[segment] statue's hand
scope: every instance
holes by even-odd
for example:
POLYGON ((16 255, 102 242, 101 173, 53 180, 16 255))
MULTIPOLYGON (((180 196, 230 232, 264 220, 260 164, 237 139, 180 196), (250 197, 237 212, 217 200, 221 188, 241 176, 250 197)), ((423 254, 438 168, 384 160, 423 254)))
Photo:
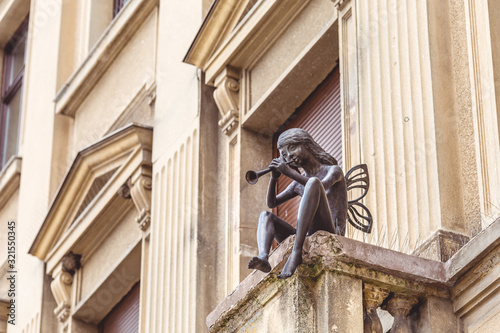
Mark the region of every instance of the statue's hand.
MULTIPOLYGON (((279 174, 283 174, 287 176, 288 176, 293 172, 292 170, 284 160, 280 158, 276 158, 275 160, 274 158, 269 167, 275 172, 275 171, 279 173, 279 174)), ((273 176, 274 178, 274 173, 273 176)))
POLYGON ((271 173, 272 178, 277 179, 278 179, 281 174, 281 173, 278 169, 281 162, 281 160, 280 158, 275 158, 277 159, 273 159, 269 166, 272 170, 271 173))

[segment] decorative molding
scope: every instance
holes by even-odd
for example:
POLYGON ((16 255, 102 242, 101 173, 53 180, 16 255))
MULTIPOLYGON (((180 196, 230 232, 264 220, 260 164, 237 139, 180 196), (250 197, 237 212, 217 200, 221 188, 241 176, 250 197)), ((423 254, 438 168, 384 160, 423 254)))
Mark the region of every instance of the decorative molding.
POLYGON ((132 200, 139 213, 135 220, 139 224, 139 228, 144 231, 148 230, 151 220, 151 199, 152 181, 151 176, 142 174, 140 174, 137 179, 129 178, 121 187, 118 192, 121 197, 132 200))
MULTIPOLYGON (((47 262, 51 261, 48 267, 55 267, 64 254, 75 248, 75 243, 81 243, 86 236, 77 233, 93 233, 97 230, 90 232, 96 224, 101 223, 101 217, 106 215, 115 217, 123 212, 110 210, 122 209, 129 204, 117 195, 119 188, 129 178, 137 172, 147 175, 151 168, 152 128, 132 124, 109 135, 79 152, 55 196, 42 226, 30 249, 29 253, 47 262), (114 168, 118 168, 111 178, 86 208, 84 212, 74 220, 75 215, 85 195, 85 189, 89 188, 94 179, 102 173, 114 168)), ((85 248, 95 241, 98 237, 94 234, 88 242, 80 244, 85 248)), ((99 229, 98 236, 106 232, 99 229)), ((86 254, 80 249, 76 249, 80 253, 86 254)))
POLYGON ((70 302, 71 286, 73 279, 72 275, 68 272, 60 271, 53 280, 51 284, 51 289, 55 299, 58 306, 54 309, 54 313, 60 322, 64 322, 69 317, 70 311, 70 302))
POLYGON ((9 201, 13 193, 19 188, 20 182, 21 171, 22 163, 22 158, 17 156, 11 158, 0 173, 0 209, 9 201))
POLYGON ((236 3, 232 0, 219 0, 215 6, 208 15, 183 61, 192 64, 205 71, 205 83, 212 86, 216 79, 228 64, 235 67, 239 67, 252 61, 255 56, 264 52, 294 20, 311 0, 274 0, 258 1, 252 9, 241 22, 238 22, 240 9, 244 9, 246 2, 242 0, 236 3), (233 24, 236 24, 233 31, 231 28, 233 24))
POLYGON ((376 311, 387 297, 389 294, 389 290, 365 283, 363 290, 363 301, 365 310, 364 327, 364 333, 383 333, 383 328, 380 320, 376 311))
POLYGON ((229 135, 236 129, 239 122, 239 92, 240 88, 239 81, 239 72, 235 69, 227 66, 222 73, 217 78, 215 82, 216 89, 214 92, 214 98, 220 112, 221 118, 218 124, 223 130, 224 134, 229 135))
POLYGON ((412 333, 413 331, 411 325, 409 321, 408 316, 412 308, 418 303, 418 299, 415 297, 400 294, 396 294, 389 300, 387 306, 387 310, 394 318, 394 322, 390 332, 407 333, 412 333))
POLYGON ((73 276, 76 270, 80 268, 80 262, 81 256, 70 252, 61 259, 61 269, 55 276, 50 286, 54 297, 56 301, 57 306, 54 312, 59 321, 63 322, 67 320, 70 314, 71 304, 71 285, 73 281, 73 276))
POLYGON ((203 68, 210 57, 222 41, 226 39, 227 35, 231 33, 234 28, 239 21, 240 16, 249 0, 220 0, 218 1, 212 1, 212 4, 204 20, 183 61, 184 62, 194 65, 199 68, 203 68))

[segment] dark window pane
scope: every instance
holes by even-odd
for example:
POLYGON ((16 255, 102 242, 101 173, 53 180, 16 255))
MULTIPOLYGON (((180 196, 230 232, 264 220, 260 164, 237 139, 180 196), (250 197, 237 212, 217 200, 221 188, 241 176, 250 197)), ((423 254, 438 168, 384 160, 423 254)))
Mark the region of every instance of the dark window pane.
POLYGON ((25 63, 25 56, 26 40, 25 35, 19 42, 12 50, 8 55, 9 59, 9 68, 7 68, 7 85, 11 85, 19 74, 23 68, 25 63))
POLYGON ((4 127, 2 130, 2 137, 3 146, 1 150, 3 152, 2 161, 2 168, 12 156, 17 154, 18 150, 19 139, 20 123, 21 104, 22 96, 22 89, 19 89, 15 94, 8 104, 4 105, 5 119, 4 127))
POLYGON ((113 16, 116 16, 120 11, 125 4, 129 2, 129 0, 114 0, 114 7, 113 16))

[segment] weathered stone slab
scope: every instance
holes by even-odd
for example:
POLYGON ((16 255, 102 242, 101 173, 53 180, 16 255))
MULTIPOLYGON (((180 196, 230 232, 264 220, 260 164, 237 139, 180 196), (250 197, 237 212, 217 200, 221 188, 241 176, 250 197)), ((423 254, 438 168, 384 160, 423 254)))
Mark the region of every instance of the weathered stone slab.
POLYGON ((209 315, 206 322, 211 332, 363 332, 363 282, 369 282, 389 288, 393 291, 404 292, 414 295, 433 295, 439 298, 449 298, 449 292, 446 283, 446 274, 443 263, 404 254, 325 232, 318 232, 306 239, 303 258, 304 264, 299 267, 292 278, 285 280, 276 279, 293 247, 294 237, 290 237, 279 245, 270 256, 269 260, 273 269, 270 273, 253 272, 225 299, 209 315))

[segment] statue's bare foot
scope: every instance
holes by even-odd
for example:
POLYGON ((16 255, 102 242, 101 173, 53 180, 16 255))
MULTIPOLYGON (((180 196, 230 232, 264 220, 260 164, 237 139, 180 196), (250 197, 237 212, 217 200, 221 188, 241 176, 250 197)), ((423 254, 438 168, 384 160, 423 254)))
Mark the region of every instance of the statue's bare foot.
POLYGON ((292 276, 296 269, 302 262, 302 254, 303 253, 299 252, 292 251, 282 271, 277 277, 283 279, 290 278, 288 277, 292 276))
POLYGON ((271 266, 268 261, 266 257, 254 257, 249 261, 248 265, 248 269, 256 269, 261 271, 267 273, 271 271, 271 266))

